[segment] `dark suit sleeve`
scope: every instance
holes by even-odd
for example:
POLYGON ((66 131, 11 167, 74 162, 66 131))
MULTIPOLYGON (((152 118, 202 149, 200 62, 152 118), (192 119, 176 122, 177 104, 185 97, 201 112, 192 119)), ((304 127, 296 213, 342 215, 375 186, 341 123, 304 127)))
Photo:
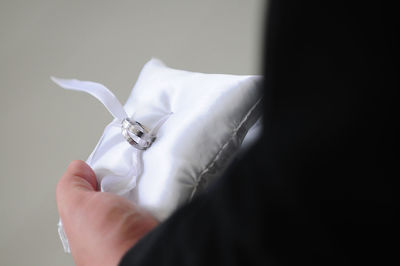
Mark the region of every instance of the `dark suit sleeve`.
POLYGON ((398 61, 398 20, 393 7, 378 3, 357 5, 347 1, 299 1, 271 0, 268 14, 264 71, 265 75, 264 90, 264 133, 261 140, 241 159, 235 162, 221 179, 208 190, 156 228, 125 254, 120 265, 295 265, 301 264, 326 265, 361 265, 366 262, 384 264, 389 260, 394 248, 390 245, 393 232, 394 194, 393 173, 397 173, 395 157, 387 150, 394 149, 397 104, 394 91, 398 86, 396 66, 398 61))

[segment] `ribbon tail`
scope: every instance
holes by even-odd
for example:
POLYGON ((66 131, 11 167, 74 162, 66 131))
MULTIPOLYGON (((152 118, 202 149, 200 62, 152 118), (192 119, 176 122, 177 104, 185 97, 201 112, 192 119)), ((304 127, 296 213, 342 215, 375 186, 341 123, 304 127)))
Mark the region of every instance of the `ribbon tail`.
POLYGON ((63 79, 52 77, 51 78, 52 81, 61 87, 65 89, 85 92, 93 96, 101 102, 115 118, 122 120, 128 117, 122 105, 113 93, 107 88, 102 84, 89 81, 82 81, 74 79, 63 79))

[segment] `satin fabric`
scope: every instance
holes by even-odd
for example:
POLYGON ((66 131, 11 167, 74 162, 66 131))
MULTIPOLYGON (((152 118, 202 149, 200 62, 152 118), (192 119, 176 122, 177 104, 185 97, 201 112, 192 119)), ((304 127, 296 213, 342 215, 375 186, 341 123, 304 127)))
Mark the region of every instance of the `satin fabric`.
MULTIPOLYGON (((106 128, 103 135, 87 161, 95 172, 102 191, 118 194, 140 205, 161 221, 165 219, 177 208, 188 201, 223 172, 238 150, 248 131, 260 117, 261 100, 258 83, 262 80, 260 76, 207 74, 171 69, 158 59, 152 59, 144 66, 132 91, 123 108, 113 94, 101 84, 74 80, 52 79, 59 85, 67 89, 80 90, 91 94, 100 100, 115 118, 106 128), (128 143, 121 134, 121 121, 126 117, 139 122, 150 130, 156 137, 150 148, 144 151, 139 151, 128 143)), ((251 144, 261 130, 261 126, 256 126, 245 142, 251 144)))
MULTIPOLYGON (((134 88, 124 107, 128 115, 135 120, 150 128, 156 127, 158 122, 167 116, 167 119, 157 132, 157 138, 150 148, 143 153, 143 172, 137 181, 137 187, 126 194, 128 198, 148 210, 159 220, 164 220, 180 205, 191 199, 199 187, 210 181, 221 173, 240 144, 249 129, 260 115, 259 109, 260 99, 257 83, 261 77, 251 76, 221 75, 196 73, 172 69, 165 66, 161 61, 154 59, 145 65, 134 88)), ((99 169, 111 170, 115 173, 128 171, 133 164, 124 156, 133 148, 123 139, 120 144, 111 151, 100 161, 93 165, 95 171, 100 172, 100 180, 103 174, 99 169), (122 167, 127 170, 121 172, 122 167)), ((115 182, 102 180, 105 190, 114 186, 115 182)), ((119 131, 106 137, 121 136, 119 131)))

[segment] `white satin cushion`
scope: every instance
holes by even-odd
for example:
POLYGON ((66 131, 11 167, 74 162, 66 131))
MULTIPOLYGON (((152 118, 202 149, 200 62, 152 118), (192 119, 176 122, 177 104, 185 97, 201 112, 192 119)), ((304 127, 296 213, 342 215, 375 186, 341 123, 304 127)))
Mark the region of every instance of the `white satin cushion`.
MULTIPOLYGON (((128 117, 139 122, 148 128, 153 129, 157 137, 151 147, 142 152, 130 145, 122 136, 118 114, 114 120, 106 129, 97 146, 87 161, 95 171, 101 190, 121 195, 138 204, 149 211, 160 221, 164 220, 178 207, 188 201, 208 183, 220 175, 227 166, 240 146, 247 132, 260 116, 260 96, 258 82, 262 80, 260 76, 247 76, 197 73, 172 69, 164 65, 160 60, 152 59, 144 66, 128 100, 123 107, 128 117)), ((65 88, 79 90, 79 81, 53 79, 56 83, 65 88)), ((110 96, 106 96, 100 99, 104 104, 110 96)), ((91 86, 103 86, 96 83, 87 83, 91 86)))

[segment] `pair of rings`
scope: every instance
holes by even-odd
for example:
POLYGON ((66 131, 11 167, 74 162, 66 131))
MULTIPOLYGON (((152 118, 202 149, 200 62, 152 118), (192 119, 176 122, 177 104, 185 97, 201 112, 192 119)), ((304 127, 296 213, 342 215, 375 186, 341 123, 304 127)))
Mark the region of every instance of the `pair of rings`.
POLYGON ((128 118, 125 118, 122 122, 121 131, 123 136, 128 142, 130 144, 136 148, 140 150, 145 150, 150 147, 155 138, 154 136, 150 135, 149 130, 143 126, 143 125, 136 121, 133 121, 128 118))

